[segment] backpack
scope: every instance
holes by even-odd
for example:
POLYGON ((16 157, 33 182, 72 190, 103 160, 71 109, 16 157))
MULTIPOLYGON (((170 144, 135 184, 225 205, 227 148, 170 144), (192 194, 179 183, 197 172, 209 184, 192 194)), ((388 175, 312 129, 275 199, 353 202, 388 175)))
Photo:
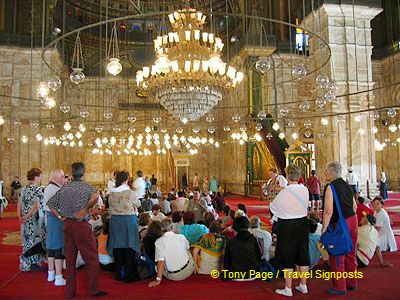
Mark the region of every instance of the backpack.
POLYGON ((334 229, 333 223, 329 225, 326 232, 321 236, 321 240, 323 244, 329 255, 333 256, 337 256, 337 265, 338 263, 338 257, 347 254, 351 252, 354 246, 350 236, 350 233, 345 219, 342 212, 341 208, 336 191, 333 185, 331 183, 330 185, 338 213, 339 217, 338 221, 334 229))
POLYGON ((156 273, 155 270, 155 264, 144 252, 137 257, 136 262, 136 266, 138 274, 140 279, 146 279, 152 277, 156 273))

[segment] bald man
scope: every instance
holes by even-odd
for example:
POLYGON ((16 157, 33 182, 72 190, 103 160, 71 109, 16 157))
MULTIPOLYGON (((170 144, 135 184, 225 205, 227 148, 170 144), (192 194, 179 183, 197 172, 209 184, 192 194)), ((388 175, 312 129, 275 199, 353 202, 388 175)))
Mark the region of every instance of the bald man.
POLYGON ((47 232, 46 247, 48 251, 48 281, 54 281, 55 286, 64 286, 66 282, 62 275, 62 269, 64 256, 63 255, 64 240, 63 231, 63 220, 57 217, 52 213, 47 204, 48 200, 64 185, 65 179, 64 173, 62 169, 57 169, 52 171, 50 176, 51 180, 44 191, 44 197, 43 201, 45 206, 46 214, 46 230, 47 232))

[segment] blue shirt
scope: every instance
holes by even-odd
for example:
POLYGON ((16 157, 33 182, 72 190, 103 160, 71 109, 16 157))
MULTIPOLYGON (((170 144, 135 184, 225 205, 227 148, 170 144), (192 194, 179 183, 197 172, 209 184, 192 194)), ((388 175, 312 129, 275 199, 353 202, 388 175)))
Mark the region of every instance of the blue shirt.
POLYGON ((310 262, 310 266, 311 268, 315 267, 318 263, 320 258, 320 254, 319 250, 317 246, 320 239, 320 236, 314 233, 309 233, 309 250, 310 262))
POLYGON ((180 229, 180 233, 184 235, 191 245, 199 241, 202 236, 209 233, 209 230, 205 225, 201 224, 192 224, 188 225, 183 225, 180 229))

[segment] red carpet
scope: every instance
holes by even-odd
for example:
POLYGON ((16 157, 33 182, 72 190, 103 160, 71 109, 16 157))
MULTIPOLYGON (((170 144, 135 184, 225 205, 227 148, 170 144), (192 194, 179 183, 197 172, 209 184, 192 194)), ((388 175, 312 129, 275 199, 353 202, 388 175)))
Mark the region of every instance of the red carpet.
MULTIPOLYGON (((277 295, 273 292, 275 288, 282 287, 283 279, 278 279, 269 284, 261 281, 245 282, 225 282, 218 279, 212 279, 208 276, 193 276, 184 282, 171 282, 164 279, 160 286, 152 289, 147 288, 147 281, 130 284, 119 283, 114 280, 112 274, 103 272, 101 276, 101 288, 109 292, 107 299, 202 299, 288 299, 277 295)), ((19 272, 18 267, 19 262, 18 256, 21 250, 20 246, 14 245, 5 245, 5 243, 15 240, 19 230, 19 226, 16 218, 11 215, 0 220, 0 299, 63 299, 64 287, 56 287, 46 281, 47 272, 19 272)), ((320 279, 310 279, 308 285, 310 294, 304 295, 294 292, 294 298, 305 299, 399 299, 398 284, 398 274, 400 274, 400 256, 398 251, 397 253, 385 253, 385 259, 394 264, 395 268, 383 268, 378 266, 376 259, 372 262, 370 267, 362 270, 363 278, 359 280, 359 290, 355 292, 349 292, 344 296, 330 296, 324 292, 330 287, 330 282, 320 279)), ((236 207, 237 203, 246 203, 250 216, 254 213, 268 214, 264 203, 253 199, 235 199, 226 199, 229 204, 236 207)), ((78 299, 84 299, 86 294, 86 283, 84 270, 78 270, 78 299)))

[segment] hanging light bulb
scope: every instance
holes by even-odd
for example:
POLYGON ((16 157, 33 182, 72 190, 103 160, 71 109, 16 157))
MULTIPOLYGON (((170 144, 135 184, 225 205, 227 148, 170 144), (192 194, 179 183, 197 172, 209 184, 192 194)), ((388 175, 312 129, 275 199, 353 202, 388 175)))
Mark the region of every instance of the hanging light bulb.
POLYGON ((326 100, 322 97, 318 97, 315 101, 315 103, 319 108, 323 108, 326 104, 326 100))
POLYGON ((214 127, 210 127, 210 129, 209 127, 207 131, 211 134, 213 134, 216 130, 214 127))
POLYGON ((39 125, 38 121, 34 120, 30 122, 30 126, 35 129, 39 127, 39 125))
POLYGON ((289 109, 287 107, 283 107, 281 108, 280 109, 280 114, 284 117, 289 113, 289 109))
POLYGON ((328 76, 325 74, 319 74, 316 79, 316 82, 320 88, 324 88, 327 84, 329 84, 330 81, 328 76))
POLYGON ((62 83, 61 82, 60 78, 57 76, 52 76, 48 81, 47 83, 48 87, 54 91, 58 90, 61 86, 62 83))
POLYGON ((263 74, 267 71, 271 69, 273 64, 273 61, 271 57, 259 57, 255 65, 256 69, 263 74))
POLYGON ((28 142, 28 137, 26 135, 22 135, 21 137, 21 141, 24 145, 25 144, 28 142))
POLYGON ((372 131, 375 135, 378 131, 378 128, 375 126, 372 127, 372 131))
POLYGON ((188 119, 184 117, 180 118, 180 120, 183 124, 187 124, 188 123, 188 119))
POLYGON ((329 122, 328 118, 321 118, 321 123, 323 126, 327 126, 329 123, 329 122))
POLYGON ((273 136, 269 131, 266 135, 266 137, 269 141, 270 140, 274 137, 273 136))
POLYGON ((258 131, 259 131, 263 128, 262 124, 258 123, 255 125, 255 129, 258 131))
POLYGON ((232 120, 236 123, 240 122, 241 118, 240 115, 236 114, 233 116, 232 115, 232 120))
POLYGON ((387 114, 390 118, 394 118, 397 114, 396 109, 394 108, 390 108, 387 113, 387 114))
POLYGON ((73 68, 73 70, 70 74, 70 78, 71 82, 72 82, 78 85, 78 84, 82 83, 85 79, 85 75, 82 68, 73 68))
POLYGON ((38 97, 45 98, 48 96, 49 92, 49 88, 47 82, 41 81, 43 82, 40 82, 38 87, 37 92, 38 97))
POLYGON ((51 109, 55 107, 56 106, 56 102, 54 98, 52 97, 47 97, 45 101, 45 106, 49 109, 51 109))
POLYGON ((280 127, 278 123, 276 122, 274 122, 272 126, 272 129, 276 131, 278 131, 280 127))
POLYGON ((223 130, 226 132, 228 132, 232 129, 228 126, 224 126, 223 130))
POLYGON ((82 109, 79 113, 80 117, 85 118, 87 118, 90 114, 90 112, 86 109, 82 109))
POLYGON ((390 132, 391 131, 393 133, 397 131, 397 126, 395 124, 391 124, 388 128, 390 132))
POLYGON ((2 116, 0 116, 0 126, 2 126, 5 122, 4 117, 2 116))
POLYGON ((358 134, 362 136, 363 135, 365 134, 365 130, 363 128, 359 128, 357 132, 358 132, 358 134))
POLYGON ((84 133, 86 131, 86 127, 85 124, 81 123, 78 128, 80 132, 84 133))
POLYGON ((63 126, 64 130, 66 131, 70 131, 72 127, 70 123, 71 122, 65 122, 63 126))
POLYGON ((214 121, 215 119, 213 115, 210 115, 206 117, 206 121, 209 123, 215 122, 214 121))
POLYGON ((60 110, 64 113, 68 113, 71 109, 69 105, 67 103, 63 102, 60 106, 60 110))
POLYGON ((293 140, 299 139, 298 138, 298 134, 295 132, 291 134, 293 135, 291 136, 293 140))
POLYGON ((122 70, 122 66, 119 59, 117 58, 110 58, 108 63, 107 66, 107 71, 111 74, 115 76, 119 74, 122 70))
POLYGON ((267 115, 268 114, 264 111, 262 110, 260 111, 259 111, 257 115, 258 119, 262 120, 266 119, 267 115))
POLYGON ((153 122, 157 124, 161 122, 162 118, 158 116, 154 117, 153 118, 153 122))
POLYGON ((307 70, 303 63, 298 63, 298 64, 294 66, 292 70, 292 74, 297 78, 295 79, 300 79, 304 78, 307 74, 307 70))
POLYGON ((281 132, 281 134, 280 132, 278 136, 281 140, 285 139, 285 133, 281 132))
POLYGON ((127 118, 130 123, 134 123, 137 119, 135 115, 133 114, 131 114, 127 117, 129 118, 127 118))
POLYGON ((308 101, 305 101, 299 104, 299 109, 304 112, 310 109, 310 105, 308 101))
POLYGON ((39 142, 43 140, 43 137, 39 132, 35 137, 38 142, 39 140, 39 142))
POLYGON ((304 132, 304 136, 307 138, 310 138, 312 134, 313 133, 309 130, 307 130, 304 132))
POLYGON ((296 123, 292 120, 289 120, 287 123, 287 127, 291 128, 295 127, 296 123))
POLYGON ((354 116, 354 121, 358 123, 360 123, 363 117, 361 114, 357 114, 359 115, 354 116))
POLYGON ((106 110, 103 114, 103 115, 106 120, 110 120, 113 116, 113 112, 110 110, 106 110))
POLYGON ((15 139, 14 137, 9 137, 5 140, 7 140, 7 142, 11 144, 14 143, 15 139))

